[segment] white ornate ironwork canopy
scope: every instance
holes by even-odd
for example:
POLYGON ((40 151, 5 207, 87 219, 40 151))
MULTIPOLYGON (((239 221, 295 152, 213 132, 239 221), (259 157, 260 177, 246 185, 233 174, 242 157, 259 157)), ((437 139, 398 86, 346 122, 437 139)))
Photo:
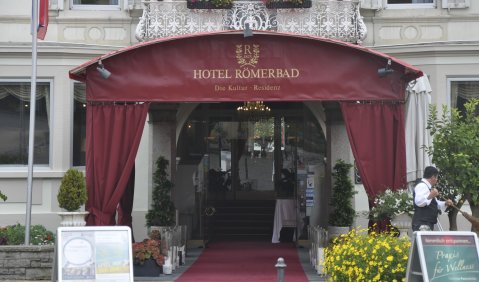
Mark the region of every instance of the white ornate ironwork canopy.
POLYGON ((140 41, 148 41, 153 39, 186 34, 227 30, 244 30, 247 23, 252 30, 260 30, 275 31, 318 36, 341 40, 345 42, 360 44, 366 36, 366 27, 359 12, 359 3, 355 1, 328 1, 312 0, 312 8, 288 9, 268 9, 262 1, 235 1, 231 9, 212 9, 208 10, 188 9, 185 1, 143 1, 144 7, 142 16, 136 30, 136 38, 140 41))

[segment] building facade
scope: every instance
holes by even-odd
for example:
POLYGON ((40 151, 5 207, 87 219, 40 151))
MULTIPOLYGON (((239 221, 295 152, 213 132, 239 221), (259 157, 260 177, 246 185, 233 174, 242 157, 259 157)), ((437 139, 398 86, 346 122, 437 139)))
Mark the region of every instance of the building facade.
MULTIPOLYGON (((188 9, 186 1, 88 0, 50 0, 48 31, 44 41, 38 42, 38 65, 37 116, 35 142, 35 162, 33 188, 32 222, 45 225, 49 229, 55 229, 60 221, 56 196, 62 175, 70 166, 84 169, 85 103, 84 85, 70 79, 67 72, 89 60, 127 46, 157 38, 210 31, 247 29, 284 32, 326 37, 362 45, 398 58, 424 71, 428 76, 432 88, 431 99, 434 104, 457 107, 469 98, 479 96, 479 31, 479 4, 474 1, 462 0, 404 0, 312 1, 311 8, 293 9, 269 9, 260 1, 235 1, 230 9, 198 10, 188 9)), ((9 200, 0 203, 0 225, 25 223, 27 180, 28 112, 32 55, 30 28, 31 0, 1 3, 0 17, 0 96, 0 188, 9 200)), ((149 207, 155 158, 161 155, 168 156, 173 166, 170 174, 179 188, 175 191, 183 200, 175 202, 186 222, 194 207, 193 194, 185 191, 196 186, 193 176, 196 171, 193 165, 184 163, 174 152, 184 147, 180 136, 196 104, 185 104, 180 107, 152 109, 147 121, 136 162, 136 185, 133 217, 135 238, 146 237, 144 214, 149 207), (174 126, 168 119, 172 114, 176 116, 174 126)), ((326 135, 325 114, 330 108, 325 104, 322 111, 311 112, 326 138, 334 139, 334 146, 324 148, 323 157, 354 162, 344 126, 340 119, 330 125, 331 131, 326 135)), ((357 211, 368 211, 367 197, 361 184, 357 184, 358 193, 354 203, 357 211)), ((318 182, 328 185, 327 168, 316 162, 318 182)), ((365 226, 365 216, 359 216, 355 225, 365 226)), ((323 216, 313 221, 321 224, 323 216)), ((253 155, 257 144, 252 143, 253 155)), ((464 230, 470 228, 465 223, 464 230)), ((325 165, 331 166, 332 160, 325 165)))

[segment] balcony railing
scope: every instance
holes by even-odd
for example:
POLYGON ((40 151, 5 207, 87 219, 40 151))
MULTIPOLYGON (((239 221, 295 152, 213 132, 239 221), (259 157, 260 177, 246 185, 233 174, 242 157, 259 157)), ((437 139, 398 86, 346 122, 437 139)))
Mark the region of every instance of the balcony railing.
POLYGON ((296 9, 268 9, 262 1, 234 1, 233 7, 227 10, 217 9, 206 10, 188 9, 185 1, 146 1, 142 2, 144 6, 143 14, 136 29, 136 38, 140 41, 146 41, 158 38, 195 33, 228 30, 244 30, 247 23, 252 30, 265 30, 318 36, 340 40, 351 43, 360 44, 366 36, 366 27, 359 12, 359 3, 355 1, 328 1, 312 0, 312 8, 296 9))

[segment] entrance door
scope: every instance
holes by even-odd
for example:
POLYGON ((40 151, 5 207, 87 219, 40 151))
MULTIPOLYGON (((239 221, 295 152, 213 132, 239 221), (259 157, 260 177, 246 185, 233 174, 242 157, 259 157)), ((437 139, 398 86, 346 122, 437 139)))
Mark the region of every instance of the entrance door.
POLYGON ((213 202, 244 200, 275 200, 275 180, 274 176, 275 160, 274 137, 274 126, 272 117, 264 120, 254 121, 214 121, 210 122, 207 150, 209 157, 208 182, 209 200, 213 202))
POLYGON ((200 232, 199 237, 207 241, 217 238, 261 238, 271 240, 276 200, 292 202, 294 222, 287 225, 300 228, 306 216, 306 201, 305 194, 307 171, 307 166, 323 162, 325 147, 324 136, 318 124, 308 110, 300 103, 275 103, 270 105, 271 111, 268 115, 252 117, 238 114, 236 103, 223 103, 219 104, 202 104, 192 113, 178 144, 178 151, 181 160, 179 170, 181 172, 181 164, 190 160, 201 167, 202 188, 197 190, 196 215, 200 232), (185 133, 187 132, 197 132, 187 138, 193 142, 185 144, 185 133))

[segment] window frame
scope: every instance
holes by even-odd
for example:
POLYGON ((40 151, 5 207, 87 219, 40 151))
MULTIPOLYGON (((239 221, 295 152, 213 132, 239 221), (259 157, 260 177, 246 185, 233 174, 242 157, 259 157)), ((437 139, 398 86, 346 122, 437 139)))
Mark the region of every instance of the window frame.
MULTIPOLYGON (((118 0, 118 4, 114 5, 93 5, 83 4, 85 5, 79 4, 74 4, 74 0, 70 0, 70 6, 72 10, 89 10, 89 11, 93 10, 112 11, 117 11, 121 10, 121 2, 122 0, 118 0)), ((125 1, 127 1, 128 0, 123 0, 125 1)))
POLYGON ((405 4, 407 3, 401 4, 390 4, 389 5, 388 0, 384 0, 385 5, 387 9, 429 9, 436 8, 437 6, 437 2, 440 0, 433 0, 433 3, 415 3, 405 4))
MULTIPOLYGON (((454 82, 458 82, 465 81, 463 82, 472 81, 479 81, 479 76, 455 76, 453 77, 447 77, 446 82, 447 82, 446 89, 447 89, 446 102, 449 109, 453 108, 452 107, 452 92, 451 94, 452 88, 452 83, 454 82)), ((478 98, 479 100, 479 95, 478 98)))
MULTIPOLYGON (((74 96, 75 94, 75 85, 85 84, 81 82, 72 82, 71 95, 72 98, 71 103, 71 129, 70 133, 71 141, 70 160, 71 166, 80 170, 85 168, 86 164, 86 158, 85 160, 85 164, 83 165, 76 165, 74 162, 74 157, 75 153, 74 152, 75 148, 74 144, 75 132, 75 103, 76 101, 74 96)), ((86 129, 86 119, 85 121, 85 131, 86 129)))
MULTIPOLYGON (((54 101, 54 94, 53 96, 54 88, 54 79, 37 79, 35 83, 48 83, 49 87, 49 110, 50 114, 48 118, 49 120, 49 130, 48 163, 46 164, 32 164, 35 170, 43 171, 47 171, 51 170, 52 166, 53 154, 53 142, 54 144, 53 135, 53 127, 54 113, 53 109, 54 101)), ((28 172, 28 163, 24 165, 12 164, 0 165, 0 172, 18 172, 16 171, 24 172, 28 172)), ((31 83, 31 78, 15 78, 9 79, 0 77, 0 83, 31 83)))

